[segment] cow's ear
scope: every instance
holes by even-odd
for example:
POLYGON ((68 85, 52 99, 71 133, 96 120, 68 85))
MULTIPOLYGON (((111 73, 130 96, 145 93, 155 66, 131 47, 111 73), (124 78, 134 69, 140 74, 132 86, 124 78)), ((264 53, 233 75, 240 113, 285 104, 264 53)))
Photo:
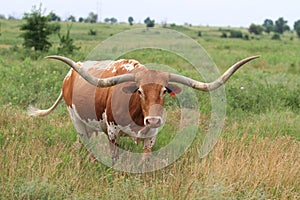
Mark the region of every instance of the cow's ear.
POLYGON ((138 87, 134 84, 132 85, 123 87, 122 90, 123 92, 128 94, 129 93, 133 93, 137 91, 138 87))
POLYGON ((182 92, 182 88, 179 86, 175 84, 168 84, 166 87, 166 88, 168 92, 169 93, 174 95, 178 94, 182 92))

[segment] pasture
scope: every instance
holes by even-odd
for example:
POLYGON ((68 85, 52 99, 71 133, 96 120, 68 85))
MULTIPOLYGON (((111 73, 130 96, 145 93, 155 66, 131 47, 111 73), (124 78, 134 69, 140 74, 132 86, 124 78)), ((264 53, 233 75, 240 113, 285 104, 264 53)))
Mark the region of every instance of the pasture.
MULTIPOLYGON (((271 40, 271 35, 254 36, 250 35, 250 40, 225 38, 221 38, 222 31, 217 27, 189 27, 175 26, 174 29, 187 35, 195 40, 204 48, 222 72, 238 60, 253 55, 261 55, 260 59, 250 62, 234 74, 226 84, 226 120, 219 141, 209 155, 202 159, 199 158, 199 149, 210 120, 210 97, 208 93, 196 92, 201 114, 199 132, 193 143, 175 163, 158 171, 139 174, 133 174, 116 171, 92 160, 87 150, 78 144, 78 138, 64 103, 61 103, 53 113, 43 118, 30 118, 27 114, 27 105, 34 104, 41 108, 47 108, 53 104, 60 92, 62 82, 69 69, 66 65, 53 61, 44 59, 45 56, 55 54, 58 43, 57 34, 49 39, 55 43, 48 53, 35 53, 22 49, 19 27, 22 21, 1 20, 0 52, 0 199, 300 199, 300 66, 300 42, 295 33, 289 32, 281 36, 281 40, 271 40), (201 37, 197 36, 201 30, 201 37)), ((109 24, 92 24, 72 23, 71 37, 81 49, 73 55, 66 55, 76 61, 83 61, 89 52, 99 43, 109 37, 125 30, 142 27, 145 25, 109 24), (97 35, 87 35, 90 29, 97 30, 97 35)), ((143 50, 126 54, 123 58, 132 58, 145 63, 161 63, 172 67, 179 71, 194 78, 199 78, 191 72, 182 70, 189 63, 166 52, 143 50)), ((176 124, 177 105, 170 105, 168 109, 173 109, 174 116, 159 134, 155 148, 158 149, 167 144, 176 124)), ((121 144, 132 151, 140 151, 128 139, 121 144)), ((67 30, 67 23, 61 22, 63 32, 67 30)), ((247 29, 238 29, 247 34, 247 29)))

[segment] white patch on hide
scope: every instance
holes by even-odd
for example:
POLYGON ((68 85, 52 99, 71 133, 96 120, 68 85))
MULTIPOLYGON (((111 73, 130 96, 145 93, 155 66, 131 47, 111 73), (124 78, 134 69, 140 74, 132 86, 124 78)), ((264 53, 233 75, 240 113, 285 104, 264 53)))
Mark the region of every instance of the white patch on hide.
POLYGON ((130 64, 125 64, 127 65, 124 65, 121 67, 129 72, 135 69, 134 65, 130 64))
MULTIPOLYGON (((106 119, 104 118, 102 118, 104 119, 99 121, 94 119, 88 119, 87 121, 82 119, 81 118, 78 113, 74 104, 72 104, 72 108, 68 106, 68 110, 72 120, 74 126, 77 132, 81 135, 89 136, 94 132, 104 132, 103 127, 105 127, 105 123, 106 119)), ((106 116, 104 113, 103 116, 106 116)))
POLYGON ((112 122, 108 123, 107 124, 107 133, 110 140, 116 140, 118 141, 120 137, 120 128, 112 122))
POLYGON ((112 73, 115 73, 117 71, 115 66, 112 71, 112 73))

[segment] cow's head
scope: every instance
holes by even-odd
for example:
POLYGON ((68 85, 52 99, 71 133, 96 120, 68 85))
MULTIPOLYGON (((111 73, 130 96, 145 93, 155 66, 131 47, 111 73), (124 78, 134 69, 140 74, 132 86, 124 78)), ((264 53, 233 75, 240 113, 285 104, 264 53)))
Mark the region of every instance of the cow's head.
POLYGON ((162 125, 163 121, 162 117, 164 108, 164 99, 165 95, 169 93, 173 95, 178 94, 182 91, 181 87, 174 84, 169 84, 169 78, 168 73, 163 72, 154 70, 146 70, 148 71, 139 72, 135 74, 135 81, 132 85, 124 87, 123 90, 126 93, 131 93, 139 96, 141 104, 142 111, 144 116, 144 125, 150 128, 156 128, 162 125))
POLYGON ((147 127, 154 128, 158 127, 162 125, 162 117, 164 101, 164 97, 166 93, 177 94, 183 90, 178 86, 169 82, 175 82, 180 83, 201 91, 210 91, 218 88, 226 82, 234 72, 238 70, 241 66, 250 61, 259 57, 260 56, 254 56, 246 58, 232 65, 224 74, 214 81, 209 83, 204 83, 181 75, 153 70, 150 70, 141 72, 125 74, 108 78, 99 78, 92 76, 83 68, 73 61, 67 58, 59 56, 50 56, 46 57, 60 60, 64 62, 74 69, 81 76, 91 84, 97 87, 108 87, 127 82, 133 82, 134 84, 123 88, 123 92, 129 92, 134 93, 141 98, 141 106, 145 117, 144 119, 144 123, 147 127))

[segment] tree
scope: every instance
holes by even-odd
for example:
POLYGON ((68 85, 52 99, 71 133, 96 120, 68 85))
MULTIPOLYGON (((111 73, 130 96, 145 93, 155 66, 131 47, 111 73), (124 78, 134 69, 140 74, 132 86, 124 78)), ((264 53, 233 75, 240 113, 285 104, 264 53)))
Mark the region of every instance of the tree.
POLYGON ((147 17, 144 21, 144 23, 147 25, 145 26, 149 28, 150 27, 154 27, 155 25, 155 20, 151 20, 150 17, 147 17))
POLYGON ((8 18, 8 20, 16 20, 17 18, 15 16, 9 15, 8 18))
POLYGON ((86 23, 96 23, 98 18, 98 15, 92 12, 90 12, 88 16, 85 20, 86 23))
POLYGON ((288 21, 284 20, 284 18, 283 17, 279 18, 276 22, 275 20, 275 32, 280 33, 278 34, 282 34, 286 31, 290 30, 289 26, 287 24, 288 21))
POLYGON ((48 14, 47 18, 48 16, 49 21, 61 21, 61 18, 58 16, 52 11, 48 14))
POLYGON ((116 18, 112 17, 110 20, 111 24, 117 23, 118 20, 116 18))
POLYGON ((72 15, 70 15, 67 19, 67 21, 74 22, 76 22, 76 18, 72 15))
POLYGON ((296 32, 299 38, 300 38, 300 20, 297 20, 294 24, 294 29, 296 32))
POLYGON ((83 17, 81 17, 78 19, 78 23, 79 22, 81 23, 85 21, 83 17))
POLYGON ((249 32, 251 33, 255 33, 253 34, 258 35, 262 34, 263 30, 264 30, 263 26, 254 24, 251 24, 249 28, 249 32))
POLYGON ((106 23, 111 23, 112 24, 117 23, 117 19, 113 17, 111 18, 105 18, 104 21, 106 23))
POLYGON ((131 15, 128 19, 129 24, 132 26, 133 24, 134 19, 133 18, 131 15))
POLYGON ((264 27, 266 33, 270 33, 270 32, 274 31, 274 22, 270 19, 265 19, 265 20, 262 26, 264 27))
POLYGON ((32 9, 31 13, 25 13, 23 17, 23 18, 26 22, 25 24, 21 25, 20 31, 25 31, 21 34, 21 38, 22 36, 24 40, 23 46, 26 48, 30 48, 28 49, 34 48, 35 51, 48 51, 48 49, 53 45, 48 41, 48 36, 60 30, 60 25, 58 24, 49 24, 49 21, 47 16, 43 16, 42 13, 42 8, 41 4, 38 9, 34 6, 32 9))

